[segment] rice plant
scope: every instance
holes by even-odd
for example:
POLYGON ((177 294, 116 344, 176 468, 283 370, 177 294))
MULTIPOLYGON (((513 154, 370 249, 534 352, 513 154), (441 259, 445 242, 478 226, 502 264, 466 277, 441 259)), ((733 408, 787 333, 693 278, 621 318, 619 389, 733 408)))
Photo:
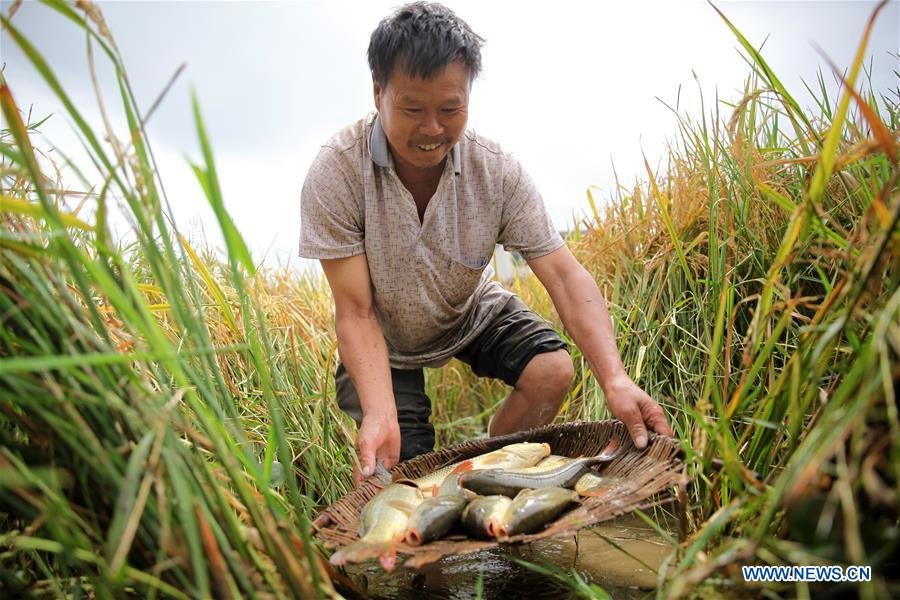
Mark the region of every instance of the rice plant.
POLYGON ((87 4, 84 14, 61 2, 47 4, 87 32, 90 45, 114 66, 121 95, 117 108, 125 114, 129 130, 96 132, 67 97, 50 65, 5 16, 1 24, 65 107, 104 183, 82 199, 92 202, 92 223, 83 219, 64 182, 54 180, 52 165, 32 146, 31 134, 38 124, 26 124, 7 81, 1 81, 0 100, 4 114, 0 275, 2 328, 0 370, 3 450, 0 454, 3 586, 13 592, 61 595, 208 597, 319 597, 333 594, 331 579, 309 537, 310 509, 341 495, 340 475, 347 437, 334 434, 340 426, 326 403, 312 401, 328 391, 311 387, 310 369, 334 354, 316 333, 315 312, 300 308, 305 317, 277 327, 296 307, 268 304, 284 282, 257 271, 240 236, 223 207, 213 158, 197 100, 193 107, 203 160, 194 166, 199 186, 212 205, 227 243, 227 261, 211 266, 172 225, 142 120, 114 42, 98 10, 87 4), (132 243, 122 249, 107 227, 108 206, 121 203, 134 225, 132 243))

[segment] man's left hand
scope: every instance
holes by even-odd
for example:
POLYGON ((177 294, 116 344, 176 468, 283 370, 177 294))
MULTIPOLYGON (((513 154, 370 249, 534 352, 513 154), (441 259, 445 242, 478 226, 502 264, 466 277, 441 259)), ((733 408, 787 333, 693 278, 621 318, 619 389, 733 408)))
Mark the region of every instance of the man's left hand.
POLYGON ((608 406, 614 416, 622 421, 627 427, 636 447, 641 450, 646 447, 648 439, 648 427, 658 434, 670 436, 674 434, 667 422, 664 412, 660 405, 631 380, 627 375, 623 374, 606 383, 604 390, 608 406))

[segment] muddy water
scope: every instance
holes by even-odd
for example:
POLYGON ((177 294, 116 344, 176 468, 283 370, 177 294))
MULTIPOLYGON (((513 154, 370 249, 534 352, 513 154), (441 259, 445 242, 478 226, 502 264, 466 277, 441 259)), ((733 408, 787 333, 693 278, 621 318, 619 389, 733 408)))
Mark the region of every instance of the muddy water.
POLYGON ((570 588, 562 585, 552 577, 537 573, 515 562, 514 558, 541 565, 552 564, 567 574, 577 573, 585 580, 601 587, 616 599, 633 599, 651 597, 657 582, 656 570, 671 552, 671 547, 650 527, 636 516, 626 515, 570 537, 537 542, 530 545, 494 549, 464 556, 448 557, 417 570, 399 568, 390 574, 385 573, 375 561, 347 569, 351 579, 375 598, 399 600, 438 599, 469 600, 477 597, 477 581, 482 578, 482 599, 555 599, 580 597, 570 588), (616 548, 610 541, 628 553, 616 548))

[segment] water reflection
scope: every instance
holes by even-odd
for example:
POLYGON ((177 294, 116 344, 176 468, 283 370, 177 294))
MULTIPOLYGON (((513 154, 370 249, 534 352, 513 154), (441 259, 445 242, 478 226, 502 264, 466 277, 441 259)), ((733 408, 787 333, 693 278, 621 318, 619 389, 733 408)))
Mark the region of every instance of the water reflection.
POLYGON ((671 546, 652 528, 636 516, 626 515, 570 537, 537 542, 527 546, 514 546, 484 551, 468 555, 447 557, 416 570, 400 568, 391 573, 384 572, 376 561, 350 567, 348 573, 353 581, 375 598, 396 600, 441 599, 468 600, 478 597, 477 586, 481 576, 483 599, 558 599, 579 598, 578 594, 552 577, 535 572, 515 562, 516 558, 537 564, 552 564, 567 573, 575 572, 587 581, 603 587, 613 598, 626 600, 653 597, 659 566, 671 552, 671 546))

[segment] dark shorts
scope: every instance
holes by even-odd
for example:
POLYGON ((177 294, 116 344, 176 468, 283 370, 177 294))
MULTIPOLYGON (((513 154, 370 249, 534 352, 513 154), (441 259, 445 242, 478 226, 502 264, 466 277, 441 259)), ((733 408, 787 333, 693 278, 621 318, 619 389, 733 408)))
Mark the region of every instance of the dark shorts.
MULTIPOLYGON (((528 308, 517 296, 513 296, 486 329, 472 343, 457 354, 456 358, 470 365, 475 375, 500 379, 513 387, 530 360, 537 354, 569 348, 548 322, 528 308)), ((405 460, 433 450, 435 441, 434 429, 429 420, 431 415, 431 402, 425 392, 423 369, 391 369, 392 383, 401 435, 400 459, 405 460)), ((357 393, 343 364, 339 364, 335 376, 337 401, 340 408, 354 419, 359 426, 362 416, 357 393)))

